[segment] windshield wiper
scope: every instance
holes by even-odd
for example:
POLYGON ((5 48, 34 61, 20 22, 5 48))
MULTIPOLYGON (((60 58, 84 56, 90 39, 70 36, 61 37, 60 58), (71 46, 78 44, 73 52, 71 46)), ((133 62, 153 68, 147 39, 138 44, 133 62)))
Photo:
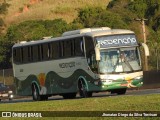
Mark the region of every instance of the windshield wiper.
POLYGON ((125 64, 129 67, 131 71, 135 71, 134 70, 124 55, 124 60, 125 64))
MULTIPOLYGON (((134 70, 126 58, 125 55, 123 55, 124 63, 128 66, 132 73, 134 70)), ((119 57, 116 64, 114 68, 114 72, 118 64, 119 65, 120 64, 119 59, 121 59, 121 63, 122 63, 122 59, 120 55, 119 57)), ((123 70, 123 72, 127 72, 125 71, 124 70, 124 66, 122 64, 123 70)), ((128 70, 128 72, 129 72, 129 71, 128 70)))

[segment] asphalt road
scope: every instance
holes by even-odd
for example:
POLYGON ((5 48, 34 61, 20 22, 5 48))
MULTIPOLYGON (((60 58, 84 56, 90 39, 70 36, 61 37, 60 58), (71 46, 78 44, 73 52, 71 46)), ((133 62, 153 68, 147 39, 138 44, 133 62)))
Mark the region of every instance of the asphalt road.
MULTIPOLYGON (((152 89, 136 90, 127 90, 126 94, 124 95, 120 95, 122 96, 126 96, 131 95, 133 96, 136 95, 134 96, 139 95, 144 95, 149 94, 147 95, 152 94, 159 94, 160 96, 160 88, 156 89, 152 89)), ((20 98, 16 98, 10 101, 7 99, 1 101, 0 104, 9 103, 9 104, 12 103, 29 102, 33 102, 32 97, 24 97, 26 98, 21 97, 20 98)), ((112 97, 119 96, 115 94, 111 94, 108 92, 102 92, 98 93, 94 93, 93 96, 94 97, 112 97)), ((64 100, 62 96, 51 96, 53 97, 49 97, 49 101, 54 100, 64 100)), ((77 95, 75 99, 80 99, 79 95, 77 95)))

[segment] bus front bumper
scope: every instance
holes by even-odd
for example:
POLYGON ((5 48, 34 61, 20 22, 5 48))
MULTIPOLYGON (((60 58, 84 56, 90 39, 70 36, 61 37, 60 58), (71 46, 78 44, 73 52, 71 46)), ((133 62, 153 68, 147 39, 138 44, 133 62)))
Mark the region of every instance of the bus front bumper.
POLYGON ((94 86, 95 85, 97 89, 100 89, 97 91, 106 91, 116 89, 131 88, 141 87, 143 84, 143 79, 142 77, 138 77, 136 78, 135 78, 131 80, 101 80, 94 82, 94 86))

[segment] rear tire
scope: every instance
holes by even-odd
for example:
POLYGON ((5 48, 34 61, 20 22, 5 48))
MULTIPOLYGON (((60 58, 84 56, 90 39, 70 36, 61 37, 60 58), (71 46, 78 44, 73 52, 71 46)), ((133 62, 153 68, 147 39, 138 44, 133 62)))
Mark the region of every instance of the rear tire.
POLYGON ((78 84, 79 94, 80 96, 84 98, 91 97, 92 97, 92 92, 88 92, 87 89, 86 85, 84 81, 85 80, 79 80, 78 84))
POLYGON ((87 92, 88 97, 92 97, 92 94, 94 93, 90 92, 87 92))
POLYGON ((33 100, 38 101, 42 100, 41 99, 41 97, 40 97, 37 85, 33 84, 32 87, 32 94, 33 100))
POLYGON ((40 100, 48 100, 48 96, 46 95, 40 95, 40 100))

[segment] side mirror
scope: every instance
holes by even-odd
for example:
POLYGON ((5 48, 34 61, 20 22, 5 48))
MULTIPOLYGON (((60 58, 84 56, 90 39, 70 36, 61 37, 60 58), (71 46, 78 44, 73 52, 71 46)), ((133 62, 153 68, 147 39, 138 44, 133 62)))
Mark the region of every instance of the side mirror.
POLYGON ((149 56, 149 50, 148 46, 144 43, 141 43, 141 44, 143 47, 145 52, 145 56, 149 56))
POLYGON ((100 45, 98 43, 95 48, 96 58, 97 61, 100 61, 100 45))

